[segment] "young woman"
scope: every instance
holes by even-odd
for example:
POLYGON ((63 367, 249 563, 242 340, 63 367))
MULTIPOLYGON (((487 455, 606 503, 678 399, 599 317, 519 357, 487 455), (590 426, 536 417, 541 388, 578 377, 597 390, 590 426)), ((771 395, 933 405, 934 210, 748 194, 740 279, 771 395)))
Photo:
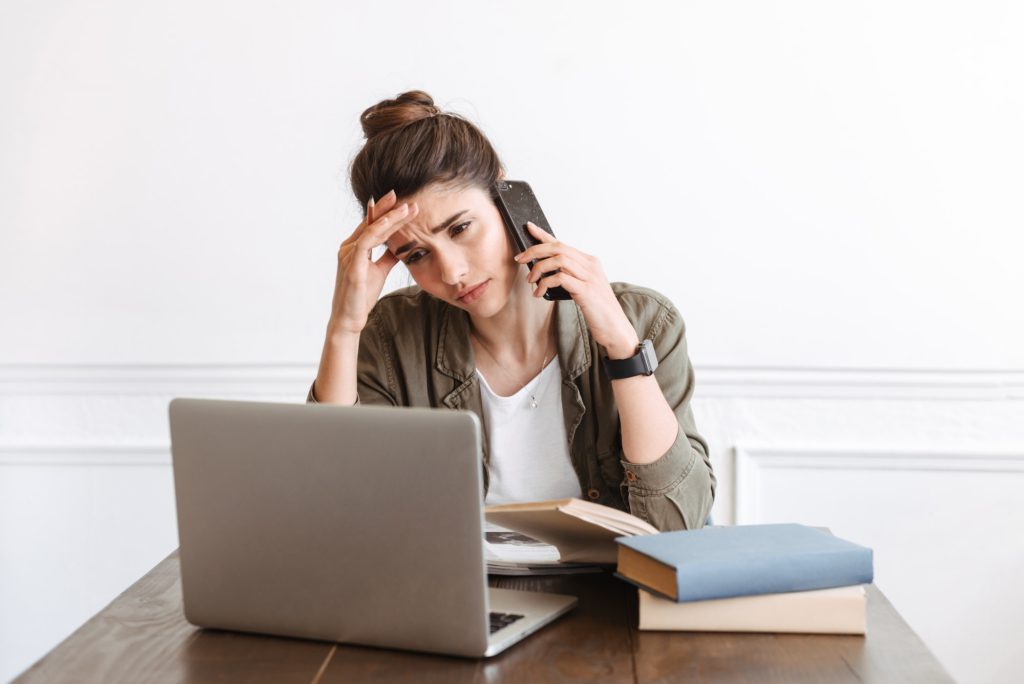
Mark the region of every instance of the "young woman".
POLYGON ((607 281, 599 261, 530 224, 539 243, 517 256, 491 193, 496 180, 505 176, 499 158, 484 134, 462 117, 440 111, 426 92, 412 91, 370 107, 360 117, 367 141, 351 165, 353 192, 368 214, 339 248, 335 293, 320 365, 307 401, 469 409, 479 414, 484 430, 484 482, 486 504, 576 496, 626 510, 663 530, 702 527, 712 505, 716 484, 705 441, 697 432, 689 402, 695 388, 682 317, 670 301, 651 289, 607 281), (417 284, 380 297, 388 273, 402 260, 417 284), (569 291, 573 300, 547 301, 541 295, 555 285, 569 291), (371 250, 383 244, 388 249, 375 261, 371 250), (654 374, 643 373, 656 362, 654 374))

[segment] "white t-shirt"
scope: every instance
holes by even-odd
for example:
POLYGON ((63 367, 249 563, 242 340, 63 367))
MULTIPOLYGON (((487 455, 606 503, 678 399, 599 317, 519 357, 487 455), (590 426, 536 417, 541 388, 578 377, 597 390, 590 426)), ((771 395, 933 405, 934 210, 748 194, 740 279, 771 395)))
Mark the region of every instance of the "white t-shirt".
POLYGON ((489 450, 489 484, 485 505, 574 497, 582 496, 579 480, 572 465, 563 414, 561 391, 561 368, 557 355, 541 372, 514 395, 505 398, 495 394, 481 373, 476 370, 481 386, 482 408, 487 427, 489 450), (536 398, 537 408, 531 408, 531 395, 536 398))

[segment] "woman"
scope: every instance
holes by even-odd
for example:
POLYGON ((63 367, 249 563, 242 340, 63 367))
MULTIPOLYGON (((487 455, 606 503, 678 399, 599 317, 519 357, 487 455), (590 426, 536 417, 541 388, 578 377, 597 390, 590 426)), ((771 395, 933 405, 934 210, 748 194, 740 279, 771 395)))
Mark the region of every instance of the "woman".
POLYGON ((625 510, 664 530, 702 527, 710 510, 716 485, 705 441, 697 432, 689 402, 694 387, 681 316, 669 300, 653 290, 607 280, 597 259, 569 246, 530 223, 529 231, 541 242, 517 256, 491 194, 495 181, 505 175, 497 155, 485 135, 462 117, 440 111, 426 92, 412 91, 369 107, 360 118, 368 141, 351 164, 352 191, 368 214, 340 248, 335 293, 320 366, 307 401, 469 409, 479 414, 484 430, 484 483, 486 504, 577 496, 625 510), (380 297, 386 276, 401 259, 418 285, 380 297), (548 302, 541 295, 555 285, 569 291, 573 300, 548 302), (637 370, 652 353, 658 358, 654 375, 637 374, 637 370), (383 244, 388 249, 375 261, 371 250, 383 244))

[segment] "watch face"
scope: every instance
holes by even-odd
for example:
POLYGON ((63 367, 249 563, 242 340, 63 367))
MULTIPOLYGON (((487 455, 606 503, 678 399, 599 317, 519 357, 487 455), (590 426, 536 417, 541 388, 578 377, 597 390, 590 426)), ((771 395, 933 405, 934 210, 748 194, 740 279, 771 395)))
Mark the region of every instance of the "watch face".
POLYGON ((656 354, 651 339, 645 339, 638 347, 637 351, 633 356, 626 359, 610 360, 605 356, 601 358, 606 374, 612 379, 623 379, 641 375, 652 375, 658 366, 656 354))
POLYGON ((650 339, 646 339, 642 342, 640 353, 647 370, 648 375, 653 374, 657 367, 658 363, 654 348, 653 343, 650 339))

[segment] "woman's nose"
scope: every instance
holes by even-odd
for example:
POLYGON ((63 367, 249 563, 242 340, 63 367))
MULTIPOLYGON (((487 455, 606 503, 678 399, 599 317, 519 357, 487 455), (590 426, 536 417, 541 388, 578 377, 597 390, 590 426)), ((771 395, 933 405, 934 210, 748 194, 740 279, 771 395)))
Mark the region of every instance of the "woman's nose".
POLYGON ((436 252, 443 282, 449 285, 457 285, 462 283, 468 272, 466 261, 463 257, 461 250, 455 249, 448 250, 439 250, 436 252))

